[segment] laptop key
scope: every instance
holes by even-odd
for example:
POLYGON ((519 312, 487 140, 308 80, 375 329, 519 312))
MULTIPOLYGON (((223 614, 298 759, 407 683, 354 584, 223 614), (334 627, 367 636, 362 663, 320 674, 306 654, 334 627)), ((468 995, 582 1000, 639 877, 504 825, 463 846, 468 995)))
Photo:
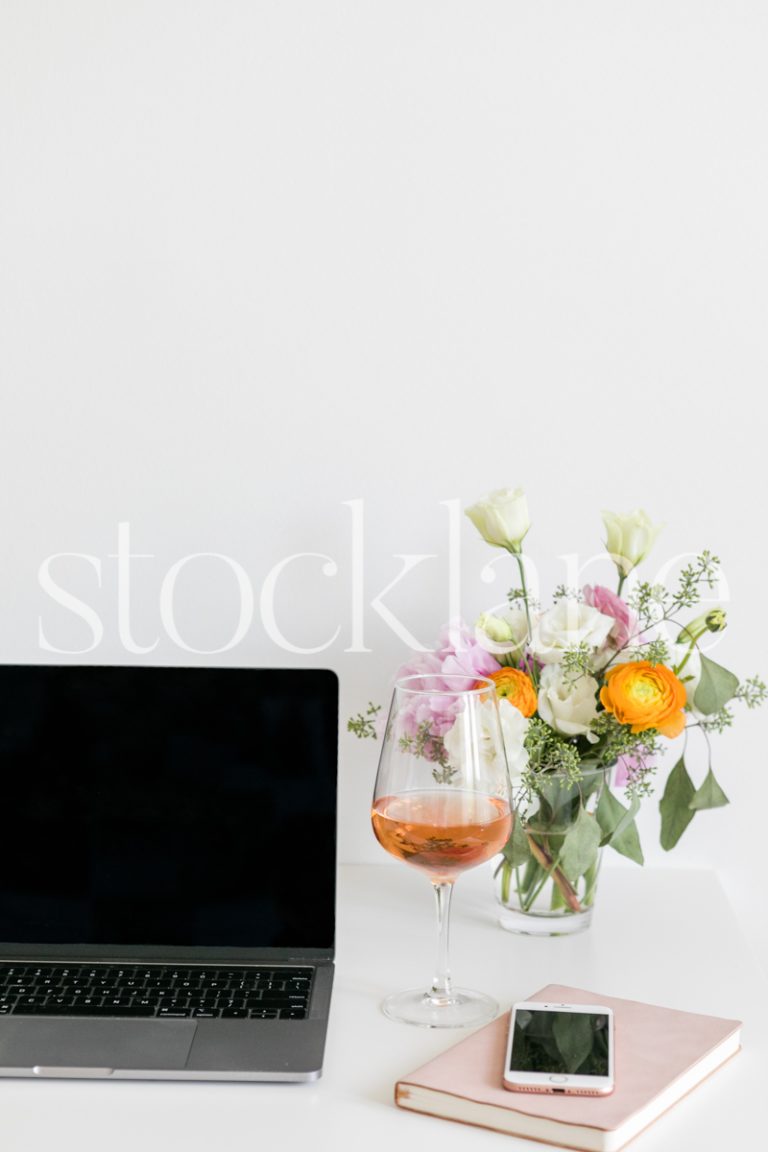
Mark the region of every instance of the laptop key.
POLYGON ((189 1017, 191 1013, 191 1010, 187 1008, 160 1008, 157 1013, 158 1017, 165 1018, 176 1018, 189 1017))
POLYGON ((303 1008, 307 1004, 288 1001, 282 997, 265 996, 253 1005, 268 1008, 288 1009, 291 1008, 303 1008))
POLYGON ((194 1008, 191 1013, 194 1018, 218 1018, 220 1014, 219 1009, 203 1008, 194 1008))
POLYGON ((221 1011, 221 1017, 234 1018, 245 1018, 249 1015, 245 1008, 226 1008, 221 1011))
POLYGON ((280 1019, 306 1019, 306 1013, 305 1009, 297 1008, 287 1008, 280 1011, 280 1019))
POLYGON ((86 1006, 80 1005, 64 1006, 46 1005, 44 1006, 16 1006, 12 1011, 14 1015, 38 1015, 64 1017, 143 1017, 156 1015, 154 1009, 129 1006, 120 1008, 101 1006, 86 1006))

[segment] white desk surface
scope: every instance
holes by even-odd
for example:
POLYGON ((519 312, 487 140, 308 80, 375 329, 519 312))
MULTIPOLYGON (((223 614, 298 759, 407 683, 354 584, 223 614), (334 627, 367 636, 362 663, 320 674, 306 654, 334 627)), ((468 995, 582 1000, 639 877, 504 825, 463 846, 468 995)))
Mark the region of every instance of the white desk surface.
MULTIPOLYGON (((431 976, 434 946, 432 895, 427 880, 400 865, 341 867, 337 968, 323 1079, 311 1085, 0 1081, 0 1146, 4 1152, 133 1152, 167 1148, 191 1152, 264 1147, 319 1152, 345 1152, 362 1144, 367 1152, 388 1152, 393 1147, 440 1147, 441 1151, 534 1149, 543 1145, 397 1110, 392 1103, 393 1083, 467 1034, 462 1031, 430 1031, 390 1022, 379 1012, 379 1000, 389 991, 425 984, 431 976)), ((604 869, 592 929, 574 938, 538 939, 513 936, 497 927, 488 871, 481 869, 460 878, 454 897, 451 950, 455 981, 492 993, 504 1008, 553 981, 599 992, 744 1020, 743 1052, 643 1134, 631 1146, 638 1152, 660 1152, 686 1146, 700 1152, 754 1144, 747 1136, 761 1130, 768 1050, 768 1014, 761 970, 741 935, 715 875, 704 871, 604 869)), ((311 900, 310 867, 306 899, 311 900)))

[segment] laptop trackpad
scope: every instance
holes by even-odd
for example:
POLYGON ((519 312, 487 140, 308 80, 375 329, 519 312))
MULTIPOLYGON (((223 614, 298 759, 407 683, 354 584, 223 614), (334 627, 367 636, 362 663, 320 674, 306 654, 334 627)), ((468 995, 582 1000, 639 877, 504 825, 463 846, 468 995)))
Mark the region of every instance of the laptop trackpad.
POLYGON ((56 1075, 58 1071, 82 1069, 84 1075, 109 1075, 111 1070, 127 1069, 164 1070, 183 1069, 196 1031, 196 1022, 188 1020, 67 1019, 24 1018, 3 1018, 0 1030, 0 1064, 9 1067, 38 1070, 39 1075, 56 1075))

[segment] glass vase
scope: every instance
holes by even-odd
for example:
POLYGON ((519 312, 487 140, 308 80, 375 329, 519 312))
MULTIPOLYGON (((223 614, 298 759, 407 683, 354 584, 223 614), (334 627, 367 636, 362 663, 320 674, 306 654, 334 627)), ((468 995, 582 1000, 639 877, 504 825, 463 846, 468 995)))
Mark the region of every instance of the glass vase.
POLYGON ((545 936, 574 934, 589 928, 595 899, 602 851, 600 844, 602 835, 595 812, 602 792, 610 783, 611 767, 583 764, 579 780, 559 771, 537 773, 535 784, 519 785, 514 800, 513 830, 494 875, 501 927, 516 933, 545 936))

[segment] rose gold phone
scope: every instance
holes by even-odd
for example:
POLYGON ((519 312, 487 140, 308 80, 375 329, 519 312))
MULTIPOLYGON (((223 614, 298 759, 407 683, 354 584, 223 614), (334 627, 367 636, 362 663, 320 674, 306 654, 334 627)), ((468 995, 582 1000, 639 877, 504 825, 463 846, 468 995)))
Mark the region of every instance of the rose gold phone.
POLYGON ((503 1082, 505 1088, 516 1091, 558 1094, 603 1095, 611 1093, 614 1087, 614 1057, 613 1014, 610 1008, 598 1005, 555 1004, 535 1002, 519 1002, 512 1007, 503 1082))

